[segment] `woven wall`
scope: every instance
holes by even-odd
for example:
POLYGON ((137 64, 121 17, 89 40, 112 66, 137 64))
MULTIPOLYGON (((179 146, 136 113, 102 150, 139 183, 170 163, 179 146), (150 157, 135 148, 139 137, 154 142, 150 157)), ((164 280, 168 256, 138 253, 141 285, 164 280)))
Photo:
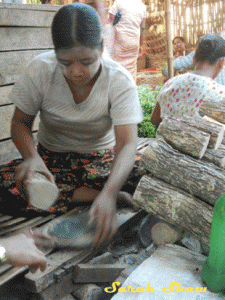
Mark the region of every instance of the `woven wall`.
MULTIPOLYGON (((173 37, 179 35, 184 37, 189 44, 195 44, 198 39, 199 35, 207 33, 216 33, 220 31, 225 30, 225 4, 224 0, 171 0, 172 28, 172 33, 173 37)), ((163 0, 143 0, 143 1, 147 7, 147 26, 151 25, 151 22, 148 20, 153 20, 152 15, 157 13, 159 20, 161 14, 165 11, 164 2, 163 0)), ((146 29, 149 30, 148 26, 146 29)))

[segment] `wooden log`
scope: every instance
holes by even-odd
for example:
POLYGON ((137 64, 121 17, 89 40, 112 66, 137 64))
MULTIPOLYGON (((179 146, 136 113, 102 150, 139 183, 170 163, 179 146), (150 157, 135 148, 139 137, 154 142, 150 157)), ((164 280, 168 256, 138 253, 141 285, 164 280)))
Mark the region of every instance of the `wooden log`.
MULTIPOLYGON (((203 119, 213 123, 215 123, 224 127, 225 130, 225 124, 219 122, 215 120, 214 119, 207 116, 204 116, 203 119)), ((225 144, 225 135, 222 140, 222 144, 225 144)))
POLYGON ((74 283, 84 283, 109 282, 113 282, 120 274, 125 268, 125 265, 117 264, 110 265, 110 264, 103 265, 105 264, 99 265, 101 264, 95 265, 83 264, 80 264, 76 265, 74 270, 73 277, 74 283))
POLYGON ((39 54, 49 51, 49 49, 45 50, 22 51, 4 52, 0 52, 0 85, 14 84, 15 82, 19 77, 27 65, 28 65, 32 58, 39 54))
POLYGON ((217 166, 221 168, 225 168, 225 145, 221 144, 219 148, 216 150, 207 149, 204 156, 203 156, 202 160, 208 162, 212 163, 217 166))
POLYGON ((205 99, 204 100, 199 108, 199 112, 200 116, 204 117, 205 115, 214 119, 217 121, 222 123, 225 124, 225 102, 224 100, 220 101, 214 101, 213 98, 209 97, 205 99))
POLYGON ((209 134, 210 134, 210 139, 208 147, 216 150, 220 145, 223 139, 224 133, 224 125, 217 124, 214 122, 210 122, 209 120, 201 118, 195 118, 187 116, 184 116, 179 120, 182 121, 182 122, 209 134))
POLYGON ((191 156, 201 159, 205 152, 209 143, 210 135, 184 123, 180 121, 170 117, 166 117, 160 124, 157 131, 156 136, 158 138, 162 137, 171 145, 176 149, 191 156))
POLYGON ((179 240, 181 238, 183 231, 183 230, 165 222, 157 222, 151 229, 151 237, 153 242, 158 246, 160 246, 166 244, 172 244, 179 240))
POLYGON ((1 44, 0 42, 0 51, 8 51, 23 50, 38 49, 36 50, 43 49, 53 49, 54 47, 52 41, 51 32, 51 28, 43 28, 15 27, 0 27, 0 34, 2 42, 1 44))
POLYGON ((201 240, 205 244, 209 245, 211 225, 213 212, 213 208, 211 205, 207 204, 187 193, 160 180, 147 176, 143 176, 136 189, 133 197, 135 202, 149 213, 153 213, 155 214, 165 221, 171 224, 187 231, 191 233, 201 240))
POLYGON ((210 204, 214 205, 217 200, 225 193, 225 175, 224 170, 212 164, 192 158, 174 149, 162 139, 158 139, 146 149, 142 156, 142 163, 145 168, 156 177, 176 187, 180 188, 210 204))

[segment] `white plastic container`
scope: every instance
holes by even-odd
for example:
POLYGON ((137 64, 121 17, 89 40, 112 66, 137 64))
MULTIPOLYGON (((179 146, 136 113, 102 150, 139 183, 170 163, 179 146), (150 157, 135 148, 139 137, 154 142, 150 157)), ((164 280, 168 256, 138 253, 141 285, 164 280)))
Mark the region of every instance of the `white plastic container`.
POLYGON ((47 210, 54 204, 57 199, 59 194, 59 190, 57 186, 46 178, 43 174, 36 172, 32 175, 32 177, 27 184, 26 187, 29 199, 29 203, 35 207, 42 210, 47 210))

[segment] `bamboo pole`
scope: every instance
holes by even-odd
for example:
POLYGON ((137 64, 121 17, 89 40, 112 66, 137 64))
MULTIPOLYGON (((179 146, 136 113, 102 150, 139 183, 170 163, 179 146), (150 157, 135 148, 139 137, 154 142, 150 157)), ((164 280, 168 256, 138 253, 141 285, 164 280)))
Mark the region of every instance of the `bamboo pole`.
POLYGON ((171 23, 171 0, 166 0, 165 3, 165 10, 166 24, 166 28, 167 46, 167 54, 168 70, 168 74, 169 78, 172 78, 174 76, 173 65, 173 49, 172 40, 171 23))

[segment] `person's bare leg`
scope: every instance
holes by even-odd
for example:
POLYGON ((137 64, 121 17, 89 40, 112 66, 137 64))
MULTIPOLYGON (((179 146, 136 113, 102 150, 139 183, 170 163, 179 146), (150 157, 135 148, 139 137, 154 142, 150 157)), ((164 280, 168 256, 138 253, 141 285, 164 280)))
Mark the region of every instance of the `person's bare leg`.
MULTIPOLYGON (((75 190, 73 196, 72 201, 77 202, 83 202, 92 203, 97 196, 99 195, 100 191, 95 190, 84 187, 81 187, 75 190)), ((132 195, 126 192, 122 191, 120 191, 118 195, 117 200, 119 203, 123 204, 123 203, 130 206, 134 209, 138 209, 138 206, 135 205, 132 200, 132 195)))

